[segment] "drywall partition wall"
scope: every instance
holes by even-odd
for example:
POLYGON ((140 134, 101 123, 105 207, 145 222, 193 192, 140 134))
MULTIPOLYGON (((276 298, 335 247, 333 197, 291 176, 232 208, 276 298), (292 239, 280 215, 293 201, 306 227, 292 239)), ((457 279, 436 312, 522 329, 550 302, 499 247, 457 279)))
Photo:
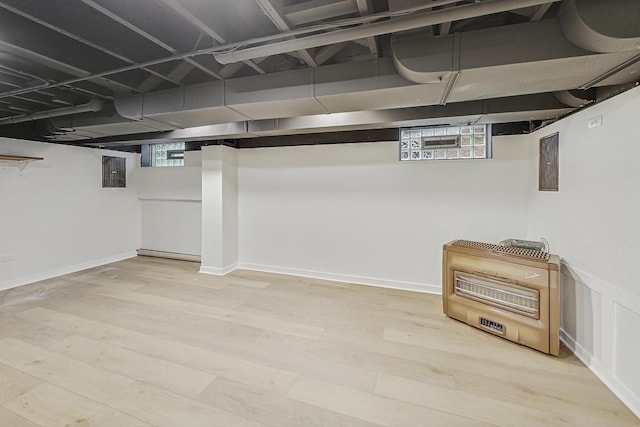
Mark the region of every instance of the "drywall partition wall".
POLYGON ((561 334, 565 342, 640 417, 640 341, 637 334, 640 329, 640 281, 635 267, 640 259, 640 167, 640 135, 637 123, 640 112, 640 88, 635 88, 542 129, 529 137, 532 155, 531 164, 537 175, 537 154, 539 139, 559 131, 559 192, 537 192, 537 182, 531 182, 527 236, 534 238, 542 236, 548 238, 552 251, 562 256, 564 264, 562 272, 562 303, 561 334))
POLYGON ((224 146, 204 146, 202 150, 202 251, 200 272, 209 274, 222 275, 235 269, 238 263, 238 179, 237 150, 224 146))
POLYGON ((440 292, 442 244, 457 238, 494 242, 510 237, 525 237, 527 192, 531 170, 526 150, 526 140, 515 137, 496 137, 494 144, 494 160, 480 160, 399 162, 397 142, 266 148, 239 151, 239 231, 240 267, 430 292, 440 292))
POLYGON ((140 209, 135 181, 140 156, 133 154, 0 138, 0 153, 18 155, 44 157, 44 161, 32 162, 22 171, 15 167, 0 165, 0 289, 5 289, 134 256, 140 242, 140 209), (102 155, 125 157, 127 169, 127 188, 101 188, 102 155))
POLYGON ((202 206, 201 201, 202 195, 201 156, 200 151, 185 152, 185 167, 150 167, 140 168, 138 172, 138 196, 141 202, 142 217, 141 222, 142 233, 141 248, 143 249, 181 254, 200 255, 201 251, 201 224, 202 206))

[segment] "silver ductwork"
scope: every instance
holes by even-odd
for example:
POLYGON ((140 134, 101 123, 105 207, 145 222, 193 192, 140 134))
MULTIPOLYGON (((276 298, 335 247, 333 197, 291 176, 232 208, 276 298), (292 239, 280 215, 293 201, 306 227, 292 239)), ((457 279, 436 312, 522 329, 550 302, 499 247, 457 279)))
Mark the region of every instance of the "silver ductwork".
POLYGON ((602 53, 640 50, 640 1, 634 0, 611 0, 607 1, 595 0, 565 0, 560 10, 557 18, 563 33, 567 40, 576 46, 585 50, 602 53))
POLYGON ((439 105, 407 108, 390 109, 377 111, 359 111, 330 114, 320 114, 286 118, 246 121, 195 127, 164 132, 156 132, 150 138, 142 140, 136 137, 119 140, 118 144, 126 145, 153 142, 194 141, 213 140, 270 136, 388 128, 393 127, 447 125, 458 125, 498 123, 554 119, 572 111, 574 107, 569 107, 560 102, 551 94, 537 94, 496 99, 448 104, 444 106, 439 105))
POLYGON ((300 69, 185 87, 116 99, 113 104, 120 115, 133 120, 148 118, 179 127, 185 127, 241 121, 355 111, 363 111, 430 105, 442 95, 443 77, 419 86, 406 80, 397 73, 391 59, 382 59, 369 62, 354 62, 325 66, 312 69, 300 69))
MULTIPOLYGON (((639 0, 615 0, 607 2, 608 12, 595 0, 565 0, 558 18, 440 36, 417 32, 397 35, 392 38, 392 57, 371 61, 360 61, 232 79, 118 98, 114 102, 115 111, 126 119, 94 124, 75 122, 69 127, 77 130, 78 139, 82 138, 84 128, 95 136, 104 135, 142 132, 145 128, 162 132, 174 130, 171 137, 200 139, 241 135, 248 136, 386 127, 415 123, 428 124, 524 121, 551 119, 589 103, 590 97, 573 89, 633 82, 638 79, 640 68, 640 31, 639 0)), ((370 24, 345 31, 385 24, 385 32, 414 28, 420 20, 420 27, 439 21, 461 19, 471 13, 482 15, 497 7, 511 9, 547 3, 543 1, 488 0, 477 3, 370 24)), ((311 47, 307 45, 287 44, 298 40, 288 40, 270 45, 286 51, 311 47)), ((319 35, 325 37, 343 34, 341 30, 319 35)), ((351 32, 349 38, 371 35, 351 32)), ((275 52, 260 51, 257 56, 264 56, 275 52)), ((324 44, 337 42, 332 39, 322 39, 324 44)), ((307 41, 317 36, 306 36, 299 40, 307 41)), ((250 51, 240 48, 234 54, 250 51)))
POLYGON ((604 53, 598 53, 585 50, 569 42, 564 36, 559 22, 554 19, 502 27, 499 33, 496 28, 436 37, 418 33, 394 38, 392 42, 394 62, 399 73, 408 80, 418 83, 431 80, 437 76, 447 75, 457 79, 450 87, 448 96, 442 100, 448 102, 498 97, 519 94, 549 92, 578 88, 615 67, 632 59, 640 52, 626 50, 604 53))
POLYGON ((564 90, 562 91, 558 91, 553 93, 554 97, 559 101, 565 105, 570 106, 576 108, 580 108, 585 106, 594 101, 592 96, 587 91, 573 90, 564 90))
POLYGON ((257 136, 267 136, 291 134, 344 131, 390 127, 458 125, 497 123, 554 119, 573 110, 559 101, 551 94, 530 95, 480 101, 473 101, 441 105, 373 111, 359 111, 343 113, 296 117, 280 119, 249 121, 247 130, 249 134, 257 136))
POLYGON ((511 10, 554 2, 560 0, 486 0, 486 1, 414 15, 410 15, 390 20, 324 33, 247 48, 237 48, 227 52, 214 54, 215 59, 222 64, 226 64, 268 56, 312 48, 386 34, 421 28, 442 23, 478 17, 511 10))
MULTIPOLYGON (((149 119, 179 128, 244 121, 363 111, 371 111, 435 105, 575 89, 635 56, 635 51, 596 53, 577 47, 566 39, 558 21, 552 19, 542 21, 436 37, 419 33, 412 33, 394 38, 392 44, 393 61, 385 58, 370 62, 361 61, 226 80, 116 99, 115 107, 119 114, 131 120, 149 119)), ((573 108, 578 101, 564 97, 573 108)), ((634 77, 623 75, 622 80, 634 77)))

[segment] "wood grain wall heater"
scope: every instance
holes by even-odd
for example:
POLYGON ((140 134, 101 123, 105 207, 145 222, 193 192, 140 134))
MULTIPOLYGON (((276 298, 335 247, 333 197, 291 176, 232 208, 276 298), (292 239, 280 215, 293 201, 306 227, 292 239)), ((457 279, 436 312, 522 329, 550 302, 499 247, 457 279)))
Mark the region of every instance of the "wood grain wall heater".
POLYGON ((443 250, 443 308, 446 315, 493 334, 549 354, 558 355, 559 351, 559 257, 542 251, 463 240, 457 240, 444 245, 443 250))

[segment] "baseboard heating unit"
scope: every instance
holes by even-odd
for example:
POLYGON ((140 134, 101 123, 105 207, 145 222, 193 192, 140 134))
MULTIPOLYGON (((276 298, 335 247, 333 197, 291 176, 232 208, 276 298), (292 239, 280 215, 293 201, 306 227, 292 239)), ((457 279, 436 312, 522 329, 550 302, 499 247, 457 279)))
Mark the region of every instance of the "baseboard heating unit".
POLYGON ((492 334, 552 355, 559 355, 559 257, 544 251, 463 240, 457 240, 443 245, 443 310, 446 315, 492 334))

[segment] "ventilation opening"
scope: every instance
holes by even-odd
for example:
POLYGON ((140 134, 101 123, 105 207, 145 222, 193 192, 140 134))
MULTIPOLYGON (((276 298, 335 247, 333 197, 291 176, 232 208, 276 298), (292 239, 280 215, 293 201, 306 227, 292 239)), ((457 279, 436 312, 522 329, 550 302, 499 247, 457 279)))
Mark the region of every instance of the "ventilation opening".
POLYGON ((452 243, 453 246, 467 247, 476 249, 485 250, 496 253, 500 253, 541 260, 549 260, 550 256, 548 252, 511 246, 504 246, 487 243, 464 240, 458 240, 452 243))
POLYGON ((432 148, 453 148, 460 147, 460 136, 451 136, 449 137, 422 137, 422 144, 423 148, 427 149, 432 148))
POLYGON ((500 334, 504 334, 505 328, 503 324, 493 321, 490 320, 483 317, 479 317, 480 322, 480 326, 481 326, 492 331, 500 334))
POLYGON ((455 293, 460 296, 501 308, 520 314, 539 319, 539 292, 536 290, 517 285, 509 282, 505 282, 478 276, 466 273, 455 272, 455 293))

